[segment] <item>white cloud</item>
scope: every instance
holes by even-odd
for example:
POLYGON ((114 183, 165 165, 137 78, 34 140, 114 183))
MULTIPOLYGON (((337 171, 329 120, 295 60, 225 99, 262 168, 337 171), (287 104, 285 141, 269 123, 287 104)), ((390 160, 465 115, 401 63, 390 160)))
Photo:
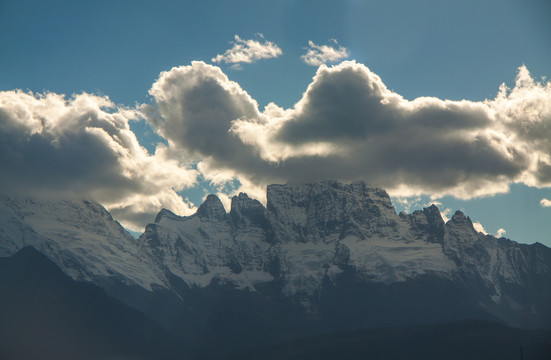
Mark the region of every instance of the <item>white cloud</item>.
POLYGON ((450 208, 446 208, 445 210, 441 212, 441 215, 444 222, 446 223, 450 220, 450 216, 452 211, 450 208))
POLYGON ((342 46, 339 46, 337 41, 335 39, 331 39, 332 45, 316 45, 313 41, 309 41, 307 49, 307 53, 301 56, 301 58, 307 65, 314 66, 319 66, 323 64, 335 62, 347 58, 349 55, 349 50, 342 46))
POLYGON ((217 63, 227 63, 234 64, 234 68, 239 68, 239 63, 251 63, 263 59, 275 58, 283 54, 282 50, 273 42, 265 40, 262 34, 258 34, 259 40, 250 39, 246 40, 241 38, 237 35, 235 35, 235 39, 232 43, 233 47, 211 59, 212 62, 217 63))
MULTIPOLYGON (((507 192, 511 183, 520 182, 534 186, 551 186, 551 180, 546 178, 546 171, 551 169, 551 150, 546 148, 543 132, 551 139, 551 85, 532 81, 524 66, 520 68, 515 87, 510 90, 502 88, 496 99, 479 102, 443 100, 431 97, 418 98, 410 101, 389 90, 380 78, 365 66, 351 60, 332 67, 321 65, 304 95, 292 108, 285 109, 271 103, 261 112, 256 101, 217 67, 198 62, 163 73, 150 91, 156 102, 149 107, 158 109, 158 117, 150 119, 157 131, 186 156, 193 155, 202 165, 202 169, 215 169, 217 174, 258 186, 278 182, 294 182, 333 179, 344 181, 364 180, 373 185, 384 187, 394 196, 411 196, 430 193, 435 199, 448 194, 464 199, 507 192)), ((204 177, 214 176, 212 170, 204 177)))
POLYGON ((504 236, 505 234, 506 236, 506 230, 502 228, 501 228, 497 230, 496 237, 500 238, 504 236))
POLYGON ((227 162, 230 164, 254 158, 254 152, 237 137, 229 133, 233 121, 239 118, 254 119, 260 117, 257 103, 236 83, 230 80, 218 67, 201 62, 195 61, 189 66, 182 66, 160 74, 159 78, 153 85, 149 92, 155 99, 155 106, 143 106, 142 110, 147 113, 150 122, 162 137, 168 140, 171 146, 197 161, 207 161, 209 157, 227 162))
POLYGON ((479 222, 473 222, 473 226, 476 231, 479 232, 484 233, 482 234, 487 234, 487 232, 484 228, 483 225, 479 222))
POLYGON ((543 207, 551 207, 551 200, 544 198, 540 200, 540 205, 543 207))
MULTIPOLYGON (((415 210, 417 210, 424 206, 422 206, 422 204, 421 197, 417 196, 418 197, 402 197, 398 196, 392 198, 392 202, 397 205, 402 208, 405 213, 410 213, 415 210)), ((397 207, 396 205, 394 206, 397 207)))
POLYGON ((135 110, 117 107, 107 98, 84 93, 70 98, 55 93, 37 94, 20 91, 2 91, 0 96, 0 188, 6 193, 63 198, 85 198, 99 201, 116 214, 118 219, 126 226, 132 229, 143 229, 144 223, 150 222, 161 207, 169 207, 180 213, 189 213, 190 207, 175 192, 193 184, 197 175, 196 171, 186 169, 179 161, 166 157, 166 148, 160 146, 154 155, 150 155, 139 143, 134 133, 130 129, 128 121, 139 119, 141 115, 135 110))

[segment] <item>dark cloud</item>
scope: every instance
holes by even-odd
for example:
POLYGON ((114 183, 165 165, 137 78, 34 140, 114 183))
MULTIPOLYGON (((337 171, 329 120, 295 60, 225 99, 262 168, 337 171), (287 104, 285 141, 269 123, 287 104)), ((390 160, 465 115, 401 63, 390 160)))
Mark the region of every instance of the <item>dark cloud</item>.
POLYGON ((321 68, 302 100, 297 104, 295 112, 280 130, 277 139, 284 142, 295 143, 313 141, 366 140, 375 136, 389 135, 408 138, 434 134, 440 136, 451 131, 465 131, 487 127, 491 121, 487 107, 476 103, 447 101, 431 98, 421 98, 411 102, 405 100, 399 95, 388 90, 380 78, 362 65, 348 62, 338 68, 321 68))
POLYGON ((200 62, 195 62, 190 66, 175 68, 168 72, 163 72, 149 93, 156 99, 159 116, 154 118, 152 122, 160 134, 177 146, 199 159, 206 156, 212 156, 224 160, 238 159, 245 156, 247 152, 239 138, 228 134, 233 120, 241 118, 257 118, 259 114, 256 102, 235 83, 231 82, 219 68, 200 62))
POLYGON ((153 217, 162 205, 183 209, 188 208, 174 191, 194 182, 196 174, 180 166, 172 160, 167 160, 162 148, 152 157, 138 142, 128 125, 128 120, 137 118, 139 114, 132 110, 116 108, 107 98, 86 94, 76 95, 67 100, 64 96, 51 93, 40 95, 18 91, 0 92, 0 187, 5 193, 45 197, 90 199, 98 201, 113 209, 120 209, 118 218, 129 227, 138 228, 144 224, 134 222, 122 209, 131 208, 153 217))
POLYGON ((387 91, 382 82, 373 74, 366 73, 360 68, 348 67, 339 72, 319 71, 303 98, 296 107, 297 110, 281 129, 277 140, 292 143, 315 141, 326 141, 364 139, 369 136, 376 136, 394 127, 399 120, 397 114, 388 112, 382 101, 387 91))
MULTIPOLYGON (((229 80, 220 68, 200 62, 193 62, 192 65, 175 68, 167 72, 163 72, 150 91, 155 100, 155 104, 144 106, 142 110, 155 116, 149 115, 150 122, 160 135, 169 140, 173 148, 178 149, 172 153, 177 157, 186 156, 200 162, 208 162, 208 170, 219 175, 222 168, 230 171, 223 179, 228 180, 240 173, 246 173, 251 179, 255 179, 264 184, 275 177, 278 172, 274 166, 260 157, 260 148, 244 143, 240 137, 231 131, 234 121, 238 119, 255 122, 261 118, 257 103, 236 83, 229 80)), ((212 178, 212 174, 206 178, 212 178)))
POLYGON ((541 133, 548 131, 550 120, 542 109, 550 108, 551 87, 534 82, 524 68, 520 68, 517 84, 513 90, 504 90, 496 99, 480 102, 443 100, 435 98, 420 98, 410 101, 388 89, 380 78, 363 65, 351 61, 332 67, 321 66, 302 98, 292 109, 282 109, 271 103, 263 112, 259 110, 256 102, 234 82, 230 81, 219 68, 195 61, 191 66, 176 68, 162 75, 151 91, 159 108, 160 119, 153 121, 160 133, 188 152, 199 154, 198 158, 204 165, 204 177, 220 176, 222 170, 227 178, 237 178, 248 183, 266 183, 278 181, 313 181, 321 179, 363 180, 401 194, 449 194, 464 198, 505 192, 511 182, 523 181, 528 184, 544 186, 544 165, 539 165, 539 172, 534 167, 538 160, 549 165, 549 144, 541 133), (533 145, 539 135, 542 146, 533 145))

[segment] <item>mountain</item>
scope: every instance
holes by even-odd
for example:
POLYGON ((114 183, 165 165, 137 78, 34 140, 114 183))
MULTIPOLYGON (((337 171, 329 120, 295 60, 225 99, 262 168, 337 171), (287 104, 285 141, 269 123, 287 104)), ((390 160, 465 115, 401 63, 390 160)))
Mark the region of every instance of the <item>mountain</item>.
POLYGON ((99 204, 87 201, 45 200, 0 195, 0 256, 9 256, 26 246, 32 246, 44 254, 61 268, 64 272, 75 280, 92 282, 101 286, 104 282, 118 281, 128 285, 136 285, 148 290, 165 286, 167 281, 162 271, 154 265, 148 255, 140 251, 137 241, 99 204))
MULTIPOLYGON (((388 292, 379 299, 390 296, 400 302, 400 286, 411 287, 409 297, 419 292, 417 301, 427 301, 414 307, 434 314, 445 306, 451 309, 456 302, 458 317, 486 315, 521 327, 551 327, 551 312, 547 302, 551 299, 551 250, 540 244, 526 245, 480 233, 475 230, 470 219, 459 211, 445 224, 435 205, 410 214, 396 214, 388 194, 383 190, 369 187, 362 183, 345 185, 337 182, 323 182, 314 184, 272 185, 267 188, 267 207, 243 194, 233 197, 230 213, 226 213, 219 199, 211 194, 192 217, 179 217, 167 210, 161 211, 139 240, 142 249, 191 288, 203 288, 216 284, 248 292, 258 292, 267 286, 277 284, 279 294, 302 306, 310 314, 323 317, 322 307, 341 314, 344 309, 333 309, 342 301, 351 304, 356 311, 349 315, 358 319, 358 313, 367 311, 361 303, 379 306, 369 293, 388 292), (438 299, 447 304, 433 303, 438 299)), ((361 326, 402 323, 395 310, 386 317, 370 319, 366 316, 361 326)), ((451 313, 437 315, 454 318, 451 313)))
POLYGON ((209 195, 193 216, 181 217, 163 208, 138 240, 132 238, 101 205, 85 201, 43 201, 0 196, 0 254, 7 256, 26 245, 34 246, 74 279, 97 284, 109 295, 140 311, 159 324, 199 357, 219 356, 262 345, 290 340, 309 334, 393 326, 406 326, 471 319, 495 321, 522 328, 551 328, 551 249, 539 244, 527 245, 477 232, 468 217, 459 211, 446 223, 435 205, 407 214, 397 214, 386 191, 362 183, 344 184, 332 181, 309 184, 268 185, 266 206, 242 193, 233 197, 229 213, 215 195, 209 195))
POLYGON ((469 217, 458 211, 446 224, 435 205, 409 214, 396 214, 387 192, 361 183, 349 184, 324 182, 311 184, 270 185, 267 190, 267 207, 243 194, 234 197, 228 214, 217 196, 210 195, 193 216, 180 217, 165 209, 161 211, 139 240, 141 248, 172 275, 171 288, 178 293, 197 319, 188 314, 176 322, 197 322, 194 334, 217 349, 235 350, 246 347, 284 340, 311 333, 391 326, 400 326, 466 319, 486 319, 526 328, 551 328, 551 250, 540 244, 526 245, 476 232, 469 217))
POLYGON ((158 325, 139 312, 109 297, 99 288, 93 285, 75 281, 66 276, 56 265, 32 247, 26 247, 10 257, 0 258, 0 358, 16 360, 33 359, 105 359, 109 358, 140 359, 174 359, 181 354, 168 333, 158 325))

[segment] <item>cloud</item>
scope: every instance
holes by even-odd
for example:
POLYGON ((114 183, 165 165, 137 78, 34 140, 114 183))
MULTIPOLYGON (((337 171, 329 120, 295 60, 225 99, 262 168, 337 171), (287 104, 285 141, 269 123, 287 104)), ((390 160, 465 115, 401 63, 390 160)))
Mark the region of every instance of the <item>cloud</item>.
POLYGON ((451 218, 452 210, 449 208, 447 208, 441 212, 441 215, 444 222, 447 223, 451 218))
POLYGON ((160 74, 159 78, 153 85, 149 92, 155 100, 155 106, 143 106, 142 110, 146 113, 150 122, 160 135, 169 141, 172 146, 188 157, 200 161, 208 157, 231 163, 237 163, 243 160, 251 160, 255 156, 248 153, 254 152, 252 148, 243 144, 239 138, 229 133, 233 121, 240 118, 253 119, 259 118, 258 104, 236 83, 232 81, 217 67, 195 60, 190 66, 182 66, 160 74))
POLYGON ((334 179, 347 182, 360 180, 387 189, 393 197, 402 198, 429 195, 433 201, 447 194, 464 199, 507 192, 511 183, 522 183, 531 186, 551 188, 551 84, 535 81, 524 66, 520 67, 514 86, 510 89, 502 85, 495 99, 480 101, 455 101, 424 97, 408 100, 388 89, 380 77, 364 65, 349 60, 331 67, 321 64, 306 91, 292 108, 283 108, 272 102, 261 110, 253 98, 217 66, 198 61, 162 73, 149 90, 153 101, 133 109, 118 107, 107 98, 84 93, 70 97, 53 93, 37 94, 19 91, 0 91, 0 188, 6 192, 44 196, 89 198, 103 203, 125 226, 137 230, 152 219, 161 206, 186 215, 193 208, 177 193, 195 185, 199 178, 214 184, 222 196, 244 191, 263 202, 266 184, 334 179), (158 135, 165 139, 151 156, 139 143, 128 123, 145 118, 158 135))
POLYGON ((498 229, 496 233, 496 237, 500 238, 502 237, 506 234, 506 230, 502 228, 501 228, 499 229, 498 229))
MULTIPOLYGON (((256 101, 236 83, 232 81, 217 67, 200 62, 163 72, 150 91, 155 103, 149 105, 148 118, 159 134, 169 140, 169 146, 179 150, 174 152, 195 158, 205 179, 216 178, 238 179, 242 184, 263 185, 276 182, 296 182, 335 179, 343 181, 363 180, 373 185, 386 188, 395 196, 431 195, 434 200, 447 194, 464 199, 507 192, 511 183, 522 182, 531 186, 550 187, 551 183, 546 174, 551 174, 551 153, 545 134, 551 135, 551 85, 539 83, 531 78, 525 67, 521 67, 514 87, 510 89, 502 86, 496 98, 479 102, 444 100, 432 97, 421 97, 410 101, 387 88, 382 79, 363 65, 351 60, 332 67, 321 65, 304 95, 292 108, 284 109, 272 103, 260 110, 256 101)), ((237 191, 247 191, 246 185, 237 191)))
POLYGON ((482 234, 487 234, 487 232, 484 228, 483 225, 479 222, 473 222, 473 226, 476 231, 479 232, 484 233, 482 234))
POLYGON ((247 40, 241 38, 236 34, 233 43, 233 47, 211 59, 212 62, 217 63, 227 63, 234 64, 234 68, 239 68, 239 63, 252 63, 258 60, 278 57, 283 54, 282 50, 273 42, 265 40, 262 34, 258 34, 260 40, 251 39, 247 40))
POLYGON ((307 49, 307 53, 301 56, 301 58, 307 65, 314 66, 319 66, 323 64, 335 62, 339 61, 348 57, 350 52, 344 46, 339 46, 337 41, 335 39, 331 39, 332 45, 316 45, 313 41, 309 41, 307 49))
POLYGON ((540 205, 543 207, 551 207, 551 200, 544 198, 540 200, 540 205))
MULTIPOLYGON (((482 233, 486 235, 488 235, 488 233, 480 222, 473 222, 473 226, 475 230, 482 233)), ((506 235, 506 230, 503 228, 499 228, 497 231, 495 236, 498 238, 500 238, 506 235)))
POLYGON ((117 107, 107 98, 84 93, 70 98, 54 93, 36 94, 20 91, 2 91, 0 96, 0 188, 6 193, 38 196, 43 197, 91 199, 101 202, 109 208, 125 226, 136 230, 151 220, 160 207, 169 207, 180 213, 190 212, 190 205, 185 203, 175 192, 193 183, 197 175, 196 171, 185 169, 179 161, 167 158, 167 148, 160 145, 152 156, 140 145, 134 133, 130 130, 129 121, 139 119, 141 115, 135 110, 117 107))

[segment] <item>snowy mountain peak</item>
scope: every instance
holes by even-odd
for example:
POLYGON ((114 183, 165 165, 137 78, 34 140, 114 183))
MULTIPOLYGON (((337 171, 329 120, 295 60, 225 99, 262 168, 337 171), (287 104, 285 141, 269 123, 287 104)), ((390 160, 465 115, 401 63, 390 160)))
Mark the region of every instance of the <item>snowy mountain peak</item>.
POLYGON ((98 284, 114 279, 124 283, 138 285, 149 290, 154 286, 165 286, 166 280, 162 271, 154 266, 151 258, 140 250, 137 241, 116 222, 105 208, 99 204, 88 201, 56 200, 39 200, 21 197, 0 196, 0 256, 9 256, 26 246, 31 246, 40 251, 57 264, 67 274, 77 280, 91 281, 98 284))
MULTIPOLYGON (((366 281, 384 283, 400 282, 428 275, 451 279, 462 274, 497 274, 502 269, 514 265, 497 262, 489 264, 481 260, 489 257, 494 246, 494 237, 484 239, 473 227, 471 220, 459 211, 445 224, 437 206, 433 205, 409 214, 397 215, 386 191, 361 183, 344 184, 333 181, 307 184, 270 185, 267 189, 267 207, 243 193, 233 197, 231 210, 227 215, 218 197, 210 195, 194 216, 183 218, 164 216, 162 222, 149 227, 141 239, 151 255, 190 285, 208 286, 214 279, 242 288, 254 289, 258 283, 279 279, 283 285, 282 293, 288 296, 315 297, 326 278, 335 279, 343 272, 354 268, 357 277, 366 281)), ((500 280, 489 275, 488 287, 493 294, 500 291, 500 280)), ((507 276, 512 279, 519 279, 508 272, 507 276)), ((508 247, 511 242, 507 240, 503 246, 508 247)))
POLYGON ((386 191, 376 188, 370 188, 363 182, 348 184, 344 184, 334 181, 319 182, 321 183, 294 185, 269 185, 267 194, 268 204, 267 208, 273 223, 276 237, 281 241, 316 242, 323 238, 325 242, 332 242, 350 235, 362 238, 368 237, 388 226, 394 227, 396 212, 386 191))
POLYGON ((184 218, 175 214, 171 211, 167 209, 164 208, 160 210, 160 211, 157 215, 154 222, 157 223, 161 222, 161 220, 167 218, 171 220, 181 220, 184 218))
POLYGON ((434 243, 442 243, 445 231, 445 225, 438 207, 433 204, 432 205, 421 210, 414 211, 411 215, 401 214, 401 217, 410 219, 411 226, 411 230, 417 237, 421 238, 425 237, 427 242, 434 243))
POLYGON ((443 219, 439 209, 436 205, 433 204, 428 207, 423 208, 422 212, 426 218, 428 223, 432 227, 442 229, 445 225, 445 223, 443 219))
POLYGON ((433 215, 438 217, 438 218, 442 219, 441 216, 439 208, 434 204, 432 204, 428 207, 423 208, 423 211, 428 214, 433 214, 433 215))
POLYGON ((237 228, 241 228, 251 226, 256 226, 262 228, 268 228, 268 221, 266 215, 266 210, 262 204, 258 200, 252 199, 245 193, 241 193, 237 196, 233 196, 232 200, 230 214, 233 223, 237 228))
POLYGON ((276 240, 281 241, 307 242, 311 241, 316 242, 322 239, 326 242, 333 242, 350 234, 364 238, 391 224, 396 216, 394 208, 386 191, 376 188, 370 188, 363 182, 348 184, 344 184, 334 181, 327 181, 318 183, 306 184, 269 185, 267 189, 267 210, 274 228, 276 240))
POLYGON ((451 219, 452 220, 459 223, 466 223, 468 218, 465 215, 462 211, 458 210, 454 213, 454 214, 451 219))
POLYGON ((239 193, 239 195, 232 198, 231 207, 231 212, 240 212, 244 210, 254 208, 254 209, 265 210, 264 206, 257 200, 251 198, 245 193, 239 193))
POLYGON ((204 218, 214 220, 221 220, 225 219, 227 214, 221 201, 216 195, 209 194, 206 199, 204 203, 200 206, 196 213, 200 218, 204 218))
POLYGON ((480 234, 476 231, 470 218, 466 216, 463 212, 457 210, 449 221, 445 225, 449 232, 458 235, 456 236, 465 240, 469 239, 470 240, 478 239, 480 234))

